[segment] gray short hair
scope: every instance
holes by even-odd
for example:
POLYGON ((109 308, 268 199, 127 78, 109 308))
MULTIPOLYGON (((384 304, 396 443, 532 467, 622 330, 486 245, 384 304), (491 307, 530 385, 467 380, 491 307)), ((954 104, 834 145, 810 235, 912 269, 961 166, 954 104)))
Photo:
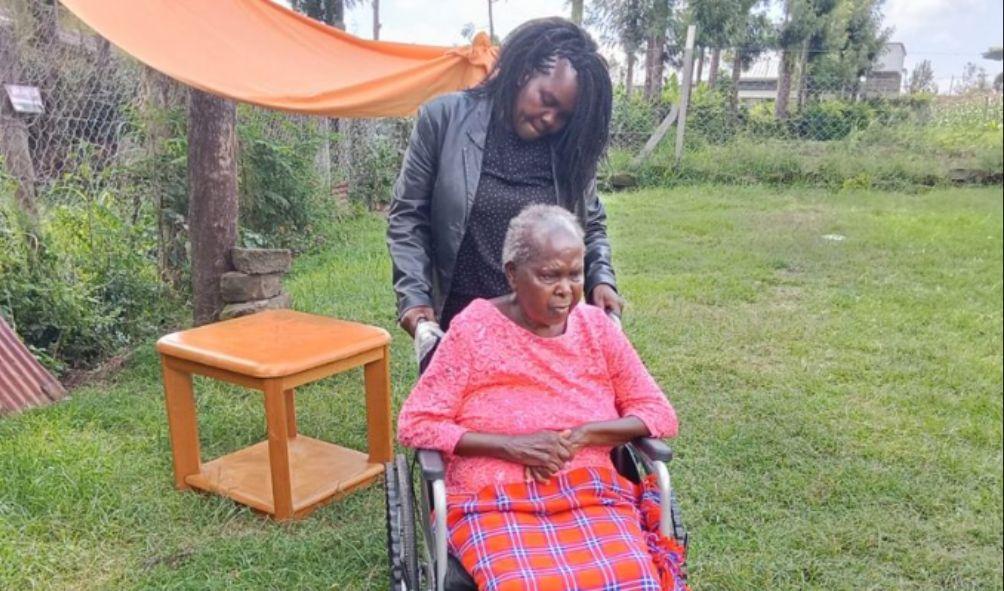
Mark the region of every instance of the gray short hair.
POLYGON ((514 218, 510 222, 505 236, 502 253, 502 262, 504 266, 510 262, 518 265, 531 260, 535 254, 536 244, 534 239, 554 230, 565 231, 570 233, 580 240, 584 240, 584 233, 576 217, 566 209, 555 205, 536 204, 526 207, 514 218))

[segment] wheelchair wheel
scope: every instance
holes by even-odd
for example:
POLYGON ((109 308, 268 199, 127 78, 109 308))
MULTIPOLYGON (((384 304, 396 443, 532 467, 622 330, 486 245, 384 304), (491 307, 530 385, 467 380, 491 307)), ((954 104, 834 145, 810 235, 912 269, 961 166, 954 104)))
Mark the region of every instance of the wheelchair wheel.
POLYGON ((680 508, 678 503, 675 489, 671 491, 670 503, 671 513, 671 519, 674 536, 681 545, 686 549, 689 545, 689 538, 688 533, 684 525, 680 508))
POLYGON ((393 461, 385 464, 385 482, 388 552, 390 565, 391 587, 394 591, 417 591, 420 587, 420 576, 418 568, 414 498, 411 475, 405 456, 398 454, 393 461))

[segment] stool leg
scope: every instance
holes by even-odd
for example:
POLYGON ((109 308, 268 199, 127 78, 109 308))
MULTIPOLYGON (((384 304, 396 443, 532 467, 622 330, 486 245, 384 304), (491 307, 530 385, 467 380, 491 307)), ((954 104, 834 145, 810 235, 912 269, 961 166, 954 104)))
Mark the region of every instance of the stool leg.
POLYGON ((291 440, 297 436, 297 424, 295 408, 295 389, 289 389, 284 391, 284 398, 287 426, 287 435, 291 440))
POLYGON ((364 370, 366 397, 367 421, 369 452, 368 461, 372 463, 383 463, 391 460, 393 451, 391 416, 391 394, 389 364, 389 348, 384 346, 382 358, 365 365, 364 370))
POLYGON ((164 382, 166 408, 172 452, 176 488, 182 490, 190 488, 185 479, 200 472, 200 450, 192 378, 191 374, 172 368, 167 358, 162 358, 163 384, 164 382))
POLYGON ((285 393, 279 380, 267 380, 264 385, 265 407, 267 425, 269 465, 271 477, 274 517, 279 520, 288 519, 293 516, 290 472, 285 393))

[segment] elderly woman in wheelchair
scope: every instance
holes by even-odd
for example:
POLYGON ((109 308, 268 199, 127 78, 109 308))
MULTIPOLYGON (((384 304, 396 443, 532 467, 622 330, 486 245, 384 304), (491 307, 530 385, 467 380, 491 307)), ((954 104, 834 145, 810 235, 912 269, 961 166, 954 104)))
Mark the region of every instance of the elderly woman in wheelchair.
POLYGON ((420 521, 426 535, 426 570, 421 570, 414 537, 411 471, 402 455, 388 468, 388 523, 395 588, 566 589, 685 589, 683 570, 685 535, 679 522, 664 461, 670 458, 669 448, 656 438, 676 436, 676 414, 618 326, 599 309, 582 303, 584 235, 574 216, 557 206, 534 205, 511 220, 502 254, 512 293, 492 300, 476 300, 458 315, 399 414, 398 439, 403 445, 417 449, 423 475, 421 513, 430 515, 420 521))

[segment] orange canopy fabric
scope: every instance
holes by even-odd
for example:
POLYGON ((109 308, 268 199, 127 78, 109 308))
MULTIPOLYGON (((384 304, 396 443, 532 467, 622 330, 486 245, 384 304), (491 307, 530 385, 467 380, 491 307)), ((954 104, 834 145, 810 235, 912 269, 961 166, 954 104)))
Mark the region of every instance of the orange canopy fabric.
POLYGON ((122 3, 105 0, 61 0, 81 20, 118 47, 153 68, 192 87, 232 99, 281 110, 339 117, 405 116, 415 112, 422 103, 439 94, 470 87, 485 78, 498 53, 484 34, 479 34, 470 47, 451 48, 365 40, 323 24, 267 0, 130 0, 122 3))

